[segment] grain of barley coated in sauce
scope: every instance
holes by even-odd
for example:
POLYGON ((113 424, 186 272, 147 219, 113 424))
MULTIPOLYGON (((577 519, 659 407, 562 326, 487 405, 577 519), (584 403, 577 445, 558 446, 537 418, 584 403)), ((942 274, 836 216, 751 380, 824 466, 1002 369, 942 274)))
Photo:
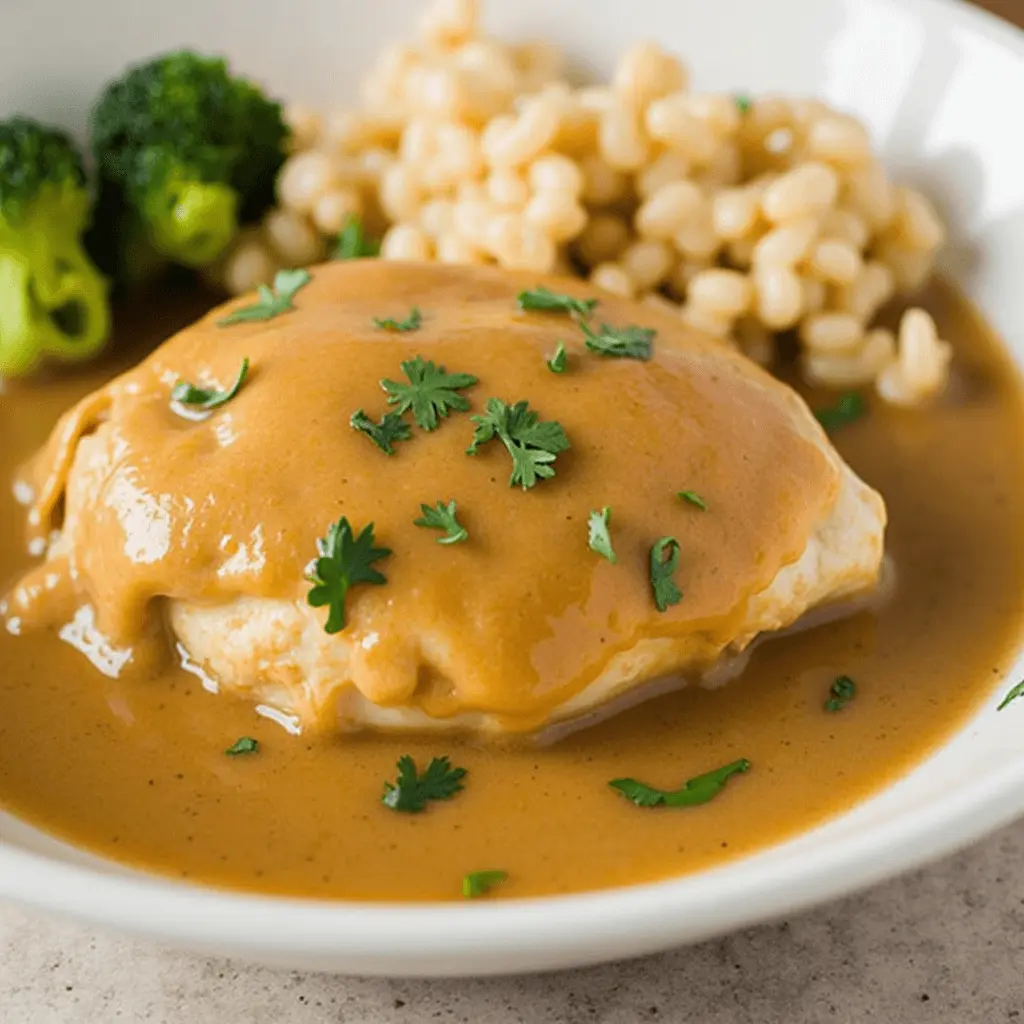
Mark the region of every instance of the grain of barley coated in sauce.
MULTIPOLYGON (((76 653, 45 634, 0 637, 0 803, 61 836, 133 864, 214 884, 276 892, 367 899, 457 899, 463 873, 498 867, 511 873, 500 896, 566 892, 650 880, 706 867, 782 839, 848 807, 911 766, 993 692, 1018 640, 1024 586, 1022 412, 1019 380, 999 348, 965 304, 940 287, 928 299, 942 332, 956 344, 961 377, 949 399, 931 412, 899 412, 873 402, 871 416, 836 436, 837 445, 858 472, 884 495, 889 511, 888 548, 899 573, 894 600, 883 610, 761 646, 741 679, 716 692, 686 691, 662 697, 543 750, 500 750, 443 738, 296 738, 255 717, 249 704, 204 692, 194 677, 174 671, 153 680, 113 682, 98 675, 76 653), (420 815, 397 815, 379 804, 381 785, 406 751, 422 762, 444 752, 469 770, 466 791, 420 815), (609 790, 606 781, 626 774, 665 788, 742 756, 755 765, 708 805, 684 810, 639 810, 609 790), (857 698, 838 714, 823 713, 829 685, 841 673, 857 679, 857 698), (259 739, 260 753, 231 759, 223 751, 241 734, 259 739)), ((0 474, 9 481, 18 463, 39 446, 59 413, 116 369, 110 366, 75 377, 9 389, 0 399, 0 474)), ((5 488, 0 495, 0 576, 6 584, 28 565, 21 538, 22 515, 5 488)), ((158 323, 148 314, 123 330, 149 346, 198 311, 173 309, 158 323)))

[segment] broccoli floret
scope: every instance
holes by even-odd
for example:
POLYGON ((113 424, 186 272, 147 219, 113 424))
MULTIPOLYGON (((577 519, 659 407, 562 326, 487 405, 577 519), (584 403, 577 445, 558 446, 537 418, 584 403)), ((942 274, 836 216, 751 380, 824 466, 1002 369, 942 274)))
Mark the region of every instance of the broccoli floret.
POLYGON ((80 155, 68 135, 21 116, 0 122, 0 375, 13 376, 29 372, 46 354, 71 362, 95 355, 107 339, 110 323, 106 282, 86 254, 81 237, 89 222, 90 198, 80 155))
POLYGON ((279 104, 267 98, 254 84, 230 74, 224 60, 182 50, 164 55, 133 68, 107 86, 92 114, 92 143, 105 188, 111 185, 121 192, 127 213, 142 228, 153 250, 170 260, 196 269, 212 263, 224 250, 238 230, 239 221, 255 220, 272 202, 275 175, 283 161, 288 133, 279 104))

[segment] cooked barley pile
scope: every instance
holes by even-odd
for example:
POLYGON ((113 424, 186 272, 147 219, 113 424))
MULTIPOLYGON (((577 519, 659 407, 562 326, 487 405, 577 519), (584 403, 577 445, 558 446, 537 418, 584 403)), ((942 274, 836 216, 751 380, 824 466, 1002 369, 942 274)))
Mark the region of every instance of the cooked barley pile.
POLYGON ((653 43, 637 43, 623 55, 609 84, 576 88, 567 83, 561 54, 546 44, 508 45, 479 33, 477 0, 438 0, 421 20, 418 41, 386 49, 364 84, 361 107, 326 118, 298 106, 289 111, 295 150, 278 177, 279 206, 241 239, 219 269, 220 281, 236 293, 270 279, 278 267, 311 263, 327 255, 328 242, 353 215, 382 237, 382 258, 494 264, 509 268, 582 274, 605 290, 675 308, 685 321, 735 343, 762 364, 773 362, 776 333, 795 329, 802 345, 802 369, 809 380, 841 389, 874 383, 884 400, 916 405, 940 393, 947 380, 950 351, 929 315, 918 308, 905 313, 898 334, 872 324, 880 308, 897 294, 911 293, 928 278, 945 229, 929 201, 917 191, 890 182, 861 123, 817 101, 690 92, 685 65, 653 43))

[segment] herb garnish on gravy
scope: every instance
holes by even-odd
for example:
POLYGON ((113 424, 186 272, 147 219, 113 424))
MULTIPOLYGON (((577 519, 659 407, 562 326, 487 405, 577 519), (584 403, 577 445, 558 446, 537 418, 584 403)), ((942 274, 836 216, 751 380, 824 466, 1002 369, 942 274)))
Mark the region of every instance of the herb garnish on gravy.
POLYGON ((369 524, 356 536, 347 518, 343 516, 331 525, 326 536, 317 540, 319 555, 307 580, 314 585, 307 595, 308 604, 314 608, 326 606, 330 609, 324 628, 327 633, 334 634, 343 629, 346 623, 345 602, 349 588, 357 583, 386 584, 386 578, 372 564, 391 555, 390 549, 374 547, 374 523, 369 524))
POLYGON ((357 409, 350 418, 350 427, 365 434, 383 451, 388 455, 394 455, 393 442, 407 440, 411 437, 411 428, 403 419, 401 413, 393 411, 386 413, 376 425, 363 409, 357 409))
POLYGON ((844 675, 836 678, 830 688, 830 696, 824 704, 824 709, 829 712, 836 712, 841 710, 856 696, 856 685, 850 677, 844 675))
POLYGON ((680 555, 680 545, 674 537, 662 537, 652 547, 650 553, 650 580, 656 605, 660 612, 666 611, 669 606, 679 603, 682 598, 682 594, 673 577, 678 566, 680 555))
POLYGON ((705 501, 697 492, 690 490, 677 491, 677 497, 702 511, 707 511, 708 507, 705 501))
POLYGON ((567 367, 567 351, 564 342, 559 341, 556 348, 555 352, 551 358, 547 360, 547 367, 554 373, 559 374, 564 373, 567 367))
POLYGON ((445 531, 445 536, 437 538, 438 544, 449 545, 467 540, 469 535, 466 529, 458 522, 456 501, 452 499, 446 504, 441 501, 437 501, 435 507, 425 504, 421 505, 422 516, 414 520, 414 524, 423 527, 445 531))
POLYGON ((420 309, 414 305, 406 318, 400 321, 394 318, 373 318, 373 322, 378 328, 401 332, 411 332, 419 329, 422 324, 422 315, 420 309))
MULTIPOLYGON (((588 349, 602 356, 648 360, 651 356, 651 346, 656 333, 654 329, 633 325, 617 328, 603 322, 596 331, 587 322, 599 300, 595 298, 581 299, 565 294, 554 292, 542 285, 533 289, 521 292, 518 296, 519 308, 525 311, 557 312, 570 315, 581 329, 588 349)), ((565 365, 565 346, 560 341, 555 355, 548 363, 549 368, 558 373, 563 372, 565 365)))
POLYGON ((524 311, 542 311, 574 314, 584 317, 589 316, 599 300, 595 298, 581 299, 562 293, 557 293, 543 286, 539 286, 533 289, 520 292, 517 298, 519 307, 524 311))
POLYGON ((657 333, 654 329, 631 325, 617 328, 603 322, 598 330, 594 330, 585 320, 577 318, 577 322, 584 334, 586 347, 597 354, 608 357, 647 360, 651 359, 653 339, 657 333))
POLYGON ((430 801, 447 801, 464 788, 462 783, 468 771, 461 767, 452 767, 448 756, 433 757, 423 772, 419 773, 412 757, 404 755, 397 761, 398 775, 395 783, 385 782, 382 803, 393 810, 410 813, 423 812, 430 801))
POLYGON ((501 870, 485 870, 469 873, 464 876, 462 883, 462 895, 467 898, 476 898, 484 895, 493 888, 507 880, 508 872, 501 870))
POLYGON ((693 806, 709 802, 720 793, 732 776, 748 772, 752 765, 748 759, 741 758, 724 766, 687 780, 680 789, 668 791, 647 785, 630 778, 613 779, 609 785, 639 807, 665 806, 670 807, 693 806))
POLYGON ((171 396, 172 400, 186 406, 204 411, 212 410, 226 403, 237 395, 247 377, 250 363, 248 358, 243 358, 240 369, 232 386, 228 390, 205 389, 184 381, 179 381, 172 390, 171 396))
POLYGON ((556 421, 541 421, 538 414, 529 408, 526 399, 511 406, 496 397, 487 400, 486 413, 471 417, 477 426, 467 454, 475 455, 481 446, 496 438, 504 444, 512 459, 513 469, 509 481, 509 487, 520 485, 524 491, 535 486, 541 479, 549 479, 555 475, 554 462, 557 455, 569 449, 570 443, 560 423, 556 421))
POLYGON ((614 564, 617 560, 610 534, 611 509, 608 505, 599 510, 591 510, 588 519, 588 547, 605 558, 614 564))
POLYGON ((1024 695, 1024 679, 1016 684, 1007 692, 998 706, 997 710, 1001 711, 1011 703, 1017 699, 1024 695))
POLYGON ((257 740, 248 736, 242 736, 233 743, 225 752, 228 756, 236 756, 249 754, 258 752, 259 744, 257 740))
POLYGON ((294 308, 294 298, 298 291, 310 282, 311 276, 306 269, 287 269, 279 271, 274 277, 273 289, 263 284, 257 288, 258 301, 250 305, 237 308, 217 322, 221 327, 245 322, 270 320, 294 308))
POLYGON ((417 357, 412 360, 401 362, 401 370, 406 375, 407 383, 384 378, 380 383, 387 394, 389 403, 397 406, 396 412, 401 415, 411 409, 415 421, 423 430, 432 431, 438 427, 440 420, 447 417, 451 411, 465 411, 469 409, 469 400, 458 392, 477 384, 477 378, 470 373, 448 373, 444 366, 438 366, 432 361, 417 357))

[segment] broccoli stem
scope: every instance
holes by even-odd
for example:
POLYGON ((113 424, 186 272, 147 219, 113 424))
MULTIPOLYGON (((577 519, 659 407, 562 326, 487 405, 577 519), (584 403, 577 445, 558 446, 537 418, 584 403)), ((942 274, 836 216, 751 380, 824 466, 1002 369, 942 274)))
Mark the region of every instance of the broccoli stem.
POLYGON ((14 377, 28 373, 35 365, 42 353, 35 326, 35 318, 30 295, 30 273, 27 265, 20 260, 4 256, 0 258, 0 376, 14 377))
POLYGON ((106 282, 89 260, 77 239, 63 236, 53 223, 41 219, 19 232, 16 246, 0 242, 0 376, 17 376, 30 372, 44 355, 71 362, 90 358, 102 348, 109 334, 110 324, 106 282))
POLYGON ((193 267, 202 267, 213 261, 227 246, 238 230, 237 193, 227 184, 171 179, 161 188, 154 189, 143 205, 142 214, 148 226, 155 249, 171 260, 193 267))

